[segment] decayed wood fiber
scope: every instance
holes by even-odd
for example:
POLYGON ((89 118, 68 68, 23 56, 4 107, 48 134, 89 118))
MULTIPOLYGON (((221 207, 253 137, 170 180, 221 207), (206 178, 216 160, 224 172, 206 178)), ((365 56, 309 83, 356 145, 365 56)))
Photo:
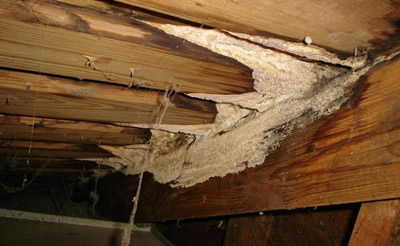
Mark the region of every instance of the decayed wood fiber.
POLYGON ((357 80, 377 63, 391 57, 383 57, 365 66, 365 57, 356 57, 344 61, 320 48, 298 44, 292 44, 286 41, 272 40, 244 35, 191 27, 148 23, 166 32, 207 48, 217 53, 234 58, 253 69, 254 87, 257 92, 237 95, 190 94, 190 96, 217 101, 218 116, 214 124, 199 126, 149 125, 136 125, 134 126, 155 128, 150 144, 143 146, 127 146, 121 147, 101 146, 118 157, 96 160, 100 163, 113 166, 129 174, 137 174, 143 171, 152 172, 156 181, 170 184, 175 187, 184 187, 191 186, 215 176, 222 176, 243 170, 263 163, 266 155, 279 146, 279 142, 283 139, 296 127, 304 127, 319 117, 332 113, 347 101, 357 80), (304 57, 315 60, 305 60, 301 58, 304 57))

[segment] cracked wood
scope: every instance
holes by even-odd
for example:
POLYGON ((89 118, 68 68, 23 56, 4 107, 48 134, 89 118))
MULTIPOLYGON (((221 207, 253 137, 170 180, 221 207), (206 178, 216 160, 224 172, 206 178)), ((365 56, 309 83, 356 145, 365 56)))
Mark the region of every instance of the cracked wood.
POLYGON ((213 54, 209 51, 194 45, 185 45, 189 49, 177 51, 173 47, 179 46, 183 41, 139 22, 118 16, 113 17, 112 13, 105 14, 89 8, 60 3, 56 1, 20 1, 0 0, 0 66, 72 77, 128 85, 132 84, 137 86, 164 90, 173 86, 179 86, 180 92, 201 92, 227 94, 253 91, 253 80, 251 74, 251 69, 229 58, 213 54))
MULTIPOLYGON (((0 70, 0 113, 53 118, 62 119, 104 122, 147 123, 156 123, 159 111, 165 107, 164 93, 155 91, 147 91, 114 85, 80 81, 69 79, 14 71, 0 70)), ((167 124, 201 124, 213 122, 216 114, 215 103, 190 98, 182 95, 177 95, 169 104, 162 123, 167 124)))

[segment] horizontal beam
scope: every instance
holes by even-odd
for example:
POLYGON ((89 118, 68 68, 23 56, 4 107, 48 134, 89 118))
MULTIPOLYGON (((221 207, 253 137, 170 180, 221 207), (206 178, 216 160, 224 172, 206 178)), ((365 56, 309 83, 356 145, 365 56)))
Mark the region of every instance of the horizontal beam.
POLYGON ((143 144, 149 140, 150 136, 150 131, 146 129, 123 127, 106 124, 81 121, 61 120, 48 118, 19 116, 11 115, 0 115, 0 131, 2 139, 11 140, 29 140, 45 142, 61 142, 66 143, 89 144, 120 145, 143 144))
POLYGON ((36 23, 41 23, 39 18, 33 18, 32 12, 41 17, 47 17, 56 15, 67 17, 71 20, 71 15, 74 15, 74 21, 75 25, 61 25, 60 19, 53 19, 48 25, 99 36, 139 44, 148 47, 157 48, 170 51, 186 57, 193 57, 207 61, 212 61, 229 64, 235 69, 245 68, 235 60, 229 57, 223 56, 204 48, 189 42, 182 42, 183 40, 174 36, 168 35, 164 32, 148 26, 140 21, 148 21, 160 23, 166 23, 180 25, 184 24, 180 20, 157 14, 128 5, 114 2, 110 2, 86 0, 43 0, 31 6, 31 10, 23 4, 20 4, 22 10, 27 11, 23 14, 17 14, 18 17, 36 23))
POLYGON ((63 119, 104 122, 156 123, 167 105, 166 111, 161 123, 168 124, 201 124, 213 122, 216 114, 215 104, 209 101, 194 99, 180 95, 171 96, 171 102, 167 104, 164 93, 155 91, 145 91, 114 85, 79 81, 70 79, 6 70, 0 70, 0 113, 63 119))
POLYGON ((389 200, 385 201, 363 203, 357 218, 349 244, 349 246, 360 246, 379 245, 394 246, 399 245, 400 241, 400 200, 389 200))
POLYGON ((77 144, 57 143, 36 142, 24 141, 5 141, 0 143, 0 154, 4 157, 3 161, 7 160, 12 160, 12 158, 31 157, 47 157, 50 164, 53 158, 96 158, 109 157, 114 156, 97 146, 93 145, 81 145, 77 144))
MULTIPOLYGON (((40 222, 44 222, 60 224, 73 225, 78 225, 82 226, 103 228, 116 229, 124 229, 127 225, 127 223, 123 223, 114 221, 110 221, 90 219, 74 217, 49 214, 30 212, 22 211, 18 210, 4 209, 0 208, 0 217, 18 220, 24 220, 40 222)), ((151 228, 149 227, 137 227, 136 225, 132 225, 132 230, 135 231, 150 232, 151 228)))
MULTIPOLYGON (((14 157, 10 167, 13 168, 23 168, 27 167, 27 161, 29 158, 29 167, 33 169, 37 169, 42 167, 45 163, 51 160, 51 163, 45 168, 54 169, 64 169, 62 168, 71 169, 80 169, 78 170, 87 169, 93 169, 98 168, 98 164, 96 162, 79 160, 62 158, 55 158, 33 157, 14 157)), ((108 169, 110 167, 104 166, 100 166, 100 168, 104 168, 108 169)))
POLYGON ((164 40, 170 36, 133 20, 121 19, 111 13, 105 14, 89 9, 75 7, 53 1, 26 1, 0 0, 0 66, 5 67, 85 79, 121 84, 127 86, 132 85, 163 90, 175 86, 182 92, 217 93, 223 94, 240 93, 253 91, 253 80, 251 74, 251 69, 230 59, 216 58, 207 51, 199 59, 195 56, 205 50, 195 52, 187 55, 170 48, 171 42, 176 44, 177 38, 172 38, 170 42, 164 40), (149 38, 153 44, 158 40, 158 47, 144 45, 149 38), (167 43, 167 49, 162 49, 163 43, 167 43), (163 38, 157 39, 162 34, 163 38))
POLYGON ((307 36, 312 37, 313 42, 321 46, 347 53, 352 54, 355 47, 373 48, 394 38, 398 35, 398 21, 400 17, 399 4, 391 0, 384 0, 377 2, 373 0, 368 0, 360 2, 341 0, 326 4, 322 4, 317 0, 299 2, 275 0, 263 1, 254 0, 236 1, 227 1, 223 0, 213 1, 204 0, 188 1, 172 0, 168 1, 158 0, 117 0, 125 3, 162 13, 231 31, 266 36, 276 35, 302 41, 307 36), (322 13, 329 13, 328 15, 322 13))
POLYGON ((400 86, 400 59, 380 64, 361 79, 355 93, 347 106, 329 116, 319 120, 304 129, 298 129, 282 143, 279 149, 267 157, 263 165, 248 169, 238 174, 231 174, 221 178, 214 178, 207 182, 188 188, 173 189, 167 185, 158 184, 147 178, 144 180, 143 189, 141 193, 137 217, 139 221, 155 221, 235 214, 272 210, 291 209, 368 201, 382 199, 400 198, 400 106, 399 102, 400 86))

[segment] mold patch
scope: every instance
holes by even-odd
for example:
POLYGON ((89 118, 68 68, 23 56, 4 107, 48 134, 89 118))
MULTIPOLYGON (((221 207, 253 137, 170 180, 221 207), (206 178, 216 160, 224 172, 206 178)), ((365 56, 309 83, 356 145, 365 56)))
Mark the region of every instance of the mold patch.
POLYGON ((196 126, 188 126, 129 124, 136 127, 153 128, 151 141, 149 145, 116 147, 101 146, 118 157, 97 160, 98 163, 113 166, 127 174, 136 174, 146 171, 153 173, 156 181, 169 184, 174 187, 188 187, 207 180, 215 176, 223 176, 262 164, 269 153, 279 147, 279 143, 297 127, 304 127, 323 115, 328 115, 340 108, 349 98, 353 87, 359 78, 377 63, 392 58, 394 54, 387 57, 380 57, 365 66, 365 57, 357 57, 341 60, 336 56, 315 46, 249 36, 191 27, 147 23, 171 34, 207 48, 219 54, 233 58, 253 69, 253 75, 255 92, 236 95, 190 94, 189 96, 216 101, 218 113, 215 123, 196 126))

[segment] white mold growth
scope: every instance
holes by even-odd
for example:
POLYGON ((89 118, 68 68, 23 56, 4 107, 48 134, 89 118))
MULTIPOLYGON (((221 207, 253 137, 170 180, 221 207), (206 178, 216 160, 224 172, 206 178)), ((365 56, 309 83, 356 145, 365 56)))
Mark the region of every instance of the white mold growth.
POLYGON ((224 176, 229 173, 237 172, 263 163, 265 158, 270 152, 278 147, 280 142, 296 127, 303 127, 321 116, 334 112, 351 96, 351 89, 361 75, 365 74, 375 63, 389 58, 383 58, 369 65, 365 65, 366 57, 357 57, 341 60, 335 55, 315 46, 289 42, 280 40, 185 26, 178 26, 145 22, 170 34, 207 48, 215 52, 235 59, 253 69, 254 86, 255 92, 237 95, 190 94, 190 96, 211 100, 217 102, 218 115, 214 124, 195 126, 149 125, 135 125, 133 126, 155 128, 150 145, 116 147, 108 146, 101 146, 118 157, 96 160, 100 163, 113 166, 127 174, 138 174, 144 171, 152 172, 156 181, 170 184, 175 187, 185 187, 194 185, 215 176, 224 176))
POLYGON ((116 157, 97 159, 91 159, 103 165, 107 165, 126 174, 139 174, 145 171, 153 173, 155 180, 161 183, 165 183, 178 178, 181 174, 183 164, 188 146, 194 139, 193 137, 182 134, 166 132, 167 131, 152 130, 152 141, 146 145, 132 145, 120 147, 118 146, 99 146, 115 155, 116 157))

